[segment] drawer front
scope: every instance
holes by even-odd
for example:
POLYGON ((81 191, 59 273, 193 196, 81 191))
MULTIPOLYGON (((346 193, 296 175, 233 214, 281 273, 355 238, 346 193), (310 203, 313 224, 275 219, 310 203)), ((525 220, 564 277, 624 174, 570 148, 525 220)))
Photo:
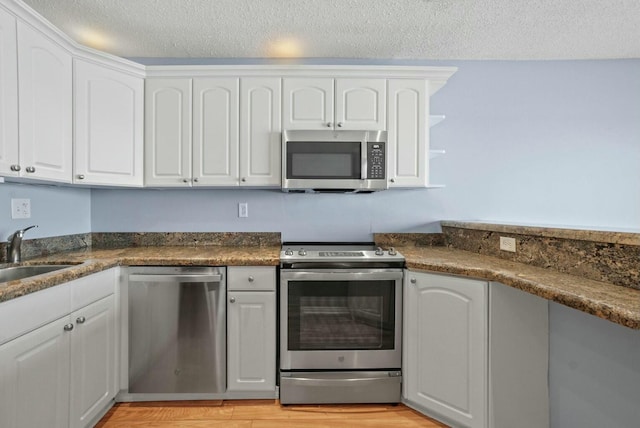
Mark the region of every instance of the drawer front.
POLYGON ((74 311, 114 293, 116 282, 116 273, 118 268, 111 268, 111 269, 93 274, 74 280, 69 283, 71 286, 71 310, 74 311))
POLYGON ((276 285, 276 268, 272 266, 257 266, 253 267, 243 266, 231 266, 227 268, 227 286, 228 290, 260 290, 275 291, 276 285))
POLYGON ((70 283, 66 283, 55 286, 1 303, 0 304, 0 344, 4 343, 38 328, 52 321, 69 315, 70 311, 70 283))

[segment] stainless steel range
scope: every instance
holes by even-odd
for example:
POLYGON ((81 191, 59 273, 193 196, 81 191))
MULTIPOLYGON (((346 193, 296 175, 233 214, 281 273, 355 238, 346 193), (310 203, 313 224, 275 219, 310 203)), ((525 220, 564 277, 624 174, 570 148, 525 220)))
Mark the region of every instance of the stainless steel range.
POLYGON ((280 400, 282 404, 303 403, 380 403, 399 402, 401 395, 401 369, 402 284, 404 257, 392 248, 384 250, 371 244, 317 245, 285 243, 281 251, 280 298, 280 400))

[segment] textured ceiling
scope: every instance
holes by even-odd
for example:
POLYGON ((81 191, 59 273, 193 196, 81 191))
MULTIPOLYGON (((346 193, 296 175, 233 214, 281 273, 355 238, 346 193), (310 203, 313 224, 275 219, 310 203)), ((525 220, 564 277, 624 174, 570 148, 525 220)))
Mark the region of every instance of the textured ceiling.
POLYGON ((123 57, 208 58, 251 58, 284 57, 436 60, 445 59, 547 59, 640 58, 640 0, 235 0, 23 0, 30 6, 72 38, 83 44, 123 57))

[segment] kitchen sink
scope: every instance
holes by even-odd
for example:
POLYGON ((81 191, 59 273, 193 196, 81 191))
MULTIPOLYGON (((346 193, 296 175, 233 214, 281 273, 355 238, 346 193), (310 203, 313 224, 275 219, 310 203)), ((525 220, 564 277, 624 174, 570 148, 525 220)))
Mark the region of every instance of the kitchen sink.
POLYGON ((65 264, 63 265, 29 265, 8 267, 0 269, 0 283, 15 280, 22 279, 46 273, 62 269, 73 266, 72 264, 65 264))

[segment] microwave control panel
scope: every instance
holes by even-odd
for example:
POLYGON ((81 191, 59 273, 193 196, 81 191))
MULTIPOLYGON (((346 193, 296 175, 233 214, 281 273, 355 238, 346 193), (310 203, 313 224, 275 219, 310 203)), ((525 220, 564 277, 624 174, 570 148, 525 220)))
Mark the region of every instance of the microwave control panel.
POLYGON ((367 179, 386 179, 386 168, 385 145, 378 142, 367 142, 367 179))

